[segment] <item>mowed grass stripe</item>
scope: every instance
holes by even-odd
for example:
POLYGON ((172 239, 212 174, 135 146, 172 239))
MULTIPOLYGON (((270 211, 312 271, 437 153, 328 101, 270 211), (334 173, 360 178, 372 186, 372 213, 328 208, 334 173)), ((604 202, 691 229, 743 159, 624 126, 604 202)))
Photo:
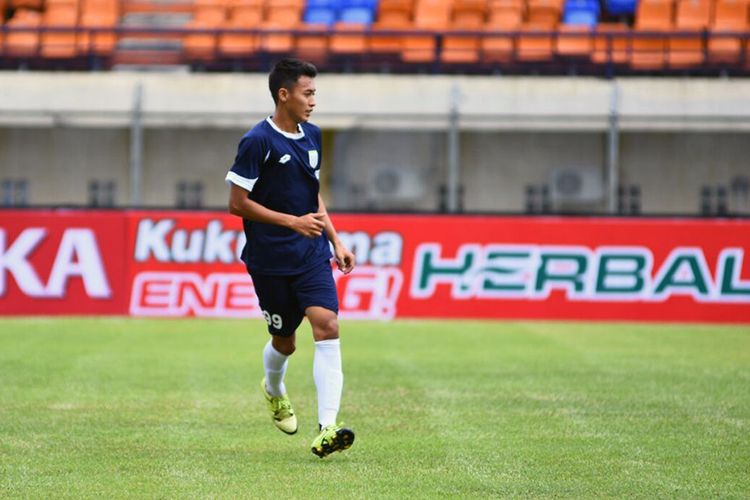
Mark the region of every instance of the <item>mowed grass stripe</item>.
POLYGON ((316 417, 316 403, 311 371, 313 349, 309 331, 303 327, 286 381, 300 420, 300 433, 287 437, 273 428, 256 387, 262 374, 259 355, 267 338, 261 321, 211 320, 144 320, 113 318, 0 319, 0 497, 38 497, 307 498, 316 496, 349 498, 528 497, 618 498, 627 497, 746 498, 750 493, 750 330, 747 326, 452 321, 342 322, 346 389, 340 418, 356 429, 357 440, 352 450, 321 460, 309 453, 316 417))

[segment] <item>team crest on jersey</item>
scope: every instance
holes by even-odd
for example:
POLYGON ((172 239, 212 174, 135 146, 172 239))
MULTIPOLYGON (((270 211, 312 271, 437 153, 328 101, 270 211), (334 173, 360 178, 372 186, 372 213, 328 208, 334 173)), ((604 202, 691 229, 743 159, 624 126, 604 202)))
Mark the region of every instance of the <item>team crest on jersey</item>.
POLYGON ((319 157, 318 152, 317 150, 310 150, 308 151, 309 159, 309 163, 311 168, 314 169, 318 166, 319 157))

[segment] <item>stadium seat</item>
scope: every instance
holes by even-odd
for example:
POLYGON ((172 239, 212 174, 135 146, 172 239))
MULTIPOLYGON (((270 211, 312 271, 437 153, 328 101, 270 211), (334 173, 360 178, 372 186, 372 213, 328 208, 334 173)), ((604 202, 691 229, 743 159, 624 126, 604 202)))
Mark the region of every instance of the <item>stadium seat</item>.
POLYGON ((667 45, 668 33, 673 29, 673 5, 671 0, 641 0, 638 6, 635 27, 633 32, 632 49, 630 60, 631 68, 642 70, 663 70, 667 61, 667 45))
MULTIPOLYGON (((676 35, 669 38, 668 63, 670 67, 688 67, 704 63, 705 49, 704 36, 680 36, 676 35)), ((678 0, 674 31, 704 31, 710 26, 712 4, 710 0, 678 0)))
POLYGON ((478 63, 480 54, 480 35, 450 35, 451 31, 476 32, 481 32, 485 24, 486 8, 485 4, 476 0, 457 0, 453 11, 451 29, 444 35, 441 56, 441 61, 445 63, 478 63))
POLYGON ((363 54, 367 52, 367 45, 364 31, 368 25, 361 23, 352 23, 340 21, 335 24, 333 33, 330 36, 330 43, 329 48, 331 54, 346 55, 363 54))
POLYGON ((312 62, 316 64, 325 64, 328 58, 328 51, 329 41, 328 32, 329 26, 322 24, 303 24, 301 27, 301 33, 296 37, 295 44, 295 50, 298 57, 312 62))
POLYGON ((479 61, 480 35, 473 36, 467 35, 451 35, 451 32, 482 32, 486 19, 486 2, 479 0, 456 0, 453 6, 450 25, 443 39, 443 44, 441 54, 441 61, 448 63, 475 63, 479 61))
POLYGON ((630 29, 627 25, 616 23, 599 23, 596 27, 594 35, 594 49, 591 58, 594 63, 601 64, 615 64, 620 65, 625 64, 629 61, 631 46, 631 40, 629 37, 630 29))
POLYGON ((556 53, 562 57, 575 58, 589 58, 593 50, 593 36, 594 30, 592 26, 581 24, 564 24, 558 27, 558 35, 556 41, 556 53))
POLYGON ((396 25, 401 26, 412 23, 414 4, 413 0, 381 0, 377 10, 376 24, 383 26, 396 25))
POLYGON ((607 13, 612 16, 632 16, 636 11, 637 4, 637 0, 607 0, 605 5, 607 13))
POLYGON ((75 29, 78 22, 78 5, 76 0, 58 0, 48 1, 45 10, 42 16, 42 27, 47 28, 65 28, 71 31, 53 31, 43 32, 41 38, 41 56, 49 58, 71 58, 75 56, 77 50, 75 29))
POLYGON ((563 6, 563 0, 527 0, 527 17, 526 21, 528 26, 545 27, 553 27, 559 25, 563 6))
MULTIPOLYGON (((221 54, 232 57, 246 56, 255 52, 259 49, 260 41, 258 33, 222 33, 219 38, 218 46, 221 54)), ((235 30, 255 30, 259 29, 262 23, 262 10, 259 5, 246 5, 235 5, 230 11, 230 17, 221 24, 221 28, 235 30)))
POLYGON ((401 51, 403 42, 403 36, 398 34, 387 32, 400 32, 413 29, 413 25, 410 20, 403 20, 393 16, 386 21, 377 21, 371 27, 371 35, 367 38, 368 50, 374 55, 384 57, 399 55, 401 51))
POLYGON ((299 27, 298 21, 291 17, 287 22, 273 21, 265 21, 263 24, 263 33, 260 40, 260 47, 263 52, 277 54, 283 54, 292 52, 294 48, 294 34, 284 32, 294 30, 299 27))
POLYGON ((44 0, 10 0, 7 4, 7 8, 13 11, 20 9, 28 9, 38 11, 42 11, 45 4, 44 0))
MULTIPOLYGON (((114 29, 119 21, 119 1, 113 0, 84 0, 81 6, 81 13, 79 27, 84 28, 105 28, 114 29)), ((115 32, 88 32, 84 30, 78 34, 78 53, 103 56, 112 54, 115 48, 117 38, 115 32)))
MULTIPOLYGON (((215 0, 195 0, 193 7, 193 19, 184 28, 193 29, 212 30, 220 28, 225 21, 226 13, 226 4, 215 0)), ((213 59, 216 55, 217 39, 216 35, 209 33, 192 33, 184 35, 182 43, 183 50, 187 59, 193 61, 213 59)))
POLYGON ((297 26, 302 20, 302 13, 304 9, 304 3, 300 0, 274 0, 266 5, 264 19, 264 23, 271 23, 275 25, 282 25, 287 26, 292 25, 297 26))
POLYGON ((510 32, 518 30, 522 24, 524 9, 524 4, 519 0, 491 0, 488 7, 488 17, 485 27, 485 34, 481 41, 481 48, 482 60, 486 62, 507 62, 512 60, 515 49, 515 40, 510 34, 493 34, 493 32, 510 32))
POLYGON ((333 25, 336 21, 337 16, 335 11, 331 8, 315 7, 313 8, 309 8, 305 11, 303 19, 305 23, 313 25, 323 25, 328 27, 333 25))
POLYGON ((565 12, 563 19, 563 23, 568 25, 595 27, 598 22, 597 14, 591 10, 574 10, 576 11, 565 12))
POLYGON ((600 13, 599 2, 591 0, 567 0, 563 12, 563 23, 571 25, 578 25, 593 26, 597 24, 600 13))
POLYGON ((193 0, 193 20, 201 21, 209 25, 214 25, 220 23, 226 16, 226 2, 223 0, 193 0))
MULTIPOLYGON (((38 54, 40 37, 38 31, 26 31, 24 32, 10 32, 6 33, 5 46, 5 52, 8 56, 17 57, 30 57, 38 54)), ((12 18, 6 22, 6 26, 11 27, 40 28, 42 21, 42 15, 38 12, 26 9, 16 10, 12 18)))
MULTIPOLYGON (((417 0, 414 13, 414 29, 430 31, 436 33, 443 32, 449 27, 452 8, 452 0, 417 0)), ((404 36, 401 58, 404 62, 425 63, 435 61, 437 47, 435 34, 420 35, 416 34, 404 36)))
POLYGON ((341 10, 339 16, 339 21, 346 23, 354 23, 368 25, 372 24, 374 17, 373 10, 366 7, 348 7, 341 10))
MULTIPOLYGON (((741 38, 730 34, 750 30, 750 24, 748 24, 748 3, 744 0, 718 0, 715 7, 714 22, 710 29, 710 35, 707 49, 709 61, 713 63, 738 63, 742 54, 741 38)), ((746 60, 750 55, 745 47, 745 54, 746 60)))
POLYGON ((527 24, 521 26, 516 48, 516 59, 523 61, 548 61, 552 59, 553 53, 553 29, 546 24, 527 24))

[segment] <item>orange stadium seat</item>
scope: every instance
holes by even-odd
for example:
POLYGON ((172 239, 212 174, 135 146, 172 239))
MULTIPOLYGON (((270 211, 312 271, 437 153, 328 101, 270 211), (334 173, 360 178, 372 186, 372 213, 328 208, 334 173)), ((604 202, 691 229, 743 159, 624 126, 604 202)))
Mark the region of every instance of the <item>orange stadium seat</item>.
POLYGON ((555 49, 557 54, 564 57, 584 57, 588 58, 592 54, 594 46, 593 39, 593 28, 585 25, 561 25, 558 29, 558 34, 555 49))
POLYGON ((365 54, 367 51, 367 45, 364 31, 366 27, 363 23, 338 22, 334 24, 334 30, 330 37, 330 52, 333 54, 343 54, 347 55, 360 54, 365 54))
POLYGON ((303 4, 295 0, 273 1, 269 0, 266 5, 264 13, 263 30, 268 31, 261 36, 260 44, 261 50, 265 52, 282 54, 292 52, 294 48, 295 38, 293 34, 282 32, 299 29, 302 21, 302 14, 303 4))
POLYGON ((414 8, 414 0, 381 0, 378 7, 377 18, 375 22, 389 24, 393 23, 398 24, 411 23, 412 21, 414 8))
MULTIPOLYGON (((39 48, 39 35, 38 31, 30 31, 26 32, 10 32, 6 34, 5 45, 5 53, 10 56, 19 57, 25 57, 37 55, 39 48)), ((42 17, 40 13, 35 11, 24 9, 18 9, 9 21, 7 21, 6 26, 11 27, 40 28, 42 21, 42 17)))
POLYGON ((511 60, 515 51, 514 38, 510 35, 492 35, 491 32, 516 31, 522 26, 525 4, 520 0, 490 0, 488 11, 488 17, 485 27, 485 34, 481 41, 481 48, 482 60, 489 62, 506 62, 511 60))
POLYGON ((634 69, 655 70, 664 69, 667 59, 667 45, 668 33, 673 29, 673 5, 672 0, 641 0, 638 5, 636 16, 636 23, 633 35, 630 64, 634 69))
MULTIPOLYGON (((450 23, 450 15, 452 11, 452 0, 417 0, 414 13, 414 29, 438 32, 446 31, 450 23)), ((433 34, 423 35, 412 34, 404 37, 401 56, 402 60, 406 62, 425 63, 435 61, 436 51, 436 38, 433 34)))
POLYGON ((546 24, 539 25, 531 24, 527 24, 521 26, 516 48, 516 59, 523 61, 544 61, 551 60, 553 55, 553 41, 554 35, 550 32, 554 29, 546 24))
POLYGON ((277 21, 273 22, 265 21, 263 24, 263 33, 260 38, 260 47, 263 52, 274 53, 289 53, 293 51, 294 45, 294 37, 291 33, 287 33, 283 31, 293 30, 298 28, 298 24, 281 23, 277 21))
POLYGON ((492 24, 497 26, 510 25, 515 26, 523 22, 526 6, 524 0, 490 0, 488 7, 488 24, 492 24))
POLYGON ((222 20, 226 17, 226 0, 194 0, 193 7, 193 20, 202 22, 213 25, 222 20))
MULTIPOLYGON (((81 7, 80 22, 79 24, 81 28, 113 28, 117 25, 119 18, 119 1, 115 0, 83 0, 81 7)), ((107 55, 113 53, 116 43, 116 34, 113 32, 101 32, 91 33, 83 31, 78 34, 78 52, 82 54, 88 54, 107 55)))
POLYGON ((741 41, 740 37, 723 35, 726 33, 739 32, 750 30, 748 22, 748 2, 744 0, 717 0, 713 25, 711 27, 707 50, 709 61, 716 63, 738 63, 742 53, 741 41))
MULTIPOLYGON (((711 19, 712 0, 679 0, 677 4, 675 24, 674 31, 703 31, 709 27, 711 19)), ((687 67, 702 63, 704 59, 704 41, 701 35, 687 37, 683 36, 674 36, 669 38, 668 63, 670 67, 687 67)))
POLYGON ((52 1, 48 0, 45 11, 42 16, 42 26, 46 28, 69 28, 71 31, 56 32, 52 31, 42 33, 41 42, 41 52, 42 56, 50 58, 66 58, 75 57, 77 48, 76 43, 76 33, 72 30, 77 27, 78 19, 78 3, 74 0, 56 0, 52 1))
POLYGON ((478 32, 482 31, 486 21, 486 3, 482 0, 457 0, 454 6, 451 30, 444 36, 441 57, 441 61, 447 63, 475 63, 479 61, 480 45, 480 36, 457 35, 451 36, 450 31, 471 31, 478 32))
POLYGON ((263 20, 273 23, 279 23, 287 25, 293 21, 295 25, 302 21, 302 14, 304 7, 304 0, 269 0, 266 4, 263 20))
POLYGON ((301 33, 296 37, 295 50, 298 57, 312 62, 318 64, 324 64, 328 58, 329 45, 328 26, 321 24, 303 24, 301 27, 301 33))
POLYGON ((563 0, 527 0, 527 17, 526 21, 529 26, 547 26, 552 27, 557 26, 560 20, 563 6, 563 0))
POLYGON ((367 41, 369 51, 377 55, 392 55, 399 54, 402 48, 403 37, 395 34, 385 34, 382 32, 395 31, 404 31, 413 28, 413 20, 414 0, 381 0, 379 4, 377 16, 375 21, 371 27, 372 33, 367 41))
MULTIPOLYGON (((215 0, 195 0, 193 6, 193 19, 184 26, 189 29, 212 30, 219 28, 225 20, 227 4, 223 1, 215 0)), ((206 33, 191 33, 183 36, 183 49, 188 60, 208 60, 212 59, 216 56, 217 38, 214 34, 206 33)))
POLYGON ((630 29, 627 25, 616 23, 601 23, 596 26, 594 37, 594 43, 593 52, 591 58, 594 63, 601 64, 609 63, 618 64, 625 64, 630 60, 631 42, 629 37, 630 29))
MULTIPOLYGON (((229 10, 229 18, 224 20, 221 24, 221 28, 232 30, 258 30, 262 25, 262 21, 263 11, 260 2, 249 2, 246 0, 234 1, 229 10)), ((220 53, 230 56, 238 56, 249 55, 257 51, 260 46, 260 36, 255 33, 225 33, 220 35, 218 45, 220 53)))
POLYGON ((14 10, 19 9, 28 9, 40 11, 44 8, 44 0, 8 0, 7 8, 14 10))

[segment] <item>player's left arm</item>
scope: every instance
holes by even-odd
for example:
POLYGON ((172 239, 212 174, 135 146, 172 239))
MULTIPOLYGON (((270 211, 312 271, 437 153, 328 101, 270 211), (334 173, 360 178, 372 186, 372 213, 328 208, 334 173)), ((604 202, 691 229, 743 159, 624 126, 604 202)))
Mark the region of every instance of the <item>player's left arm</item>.
POLYGON ((346 274, 350 273, 354 267, 354 254, 348 249, 343 244, 339 238, 328 213, 322 197, 318 194, 318 202, 319 204, 318 213, 323 215, 321 220, 325 223, 324 233, 333 246, 335 259, 339 270, 346 274))

